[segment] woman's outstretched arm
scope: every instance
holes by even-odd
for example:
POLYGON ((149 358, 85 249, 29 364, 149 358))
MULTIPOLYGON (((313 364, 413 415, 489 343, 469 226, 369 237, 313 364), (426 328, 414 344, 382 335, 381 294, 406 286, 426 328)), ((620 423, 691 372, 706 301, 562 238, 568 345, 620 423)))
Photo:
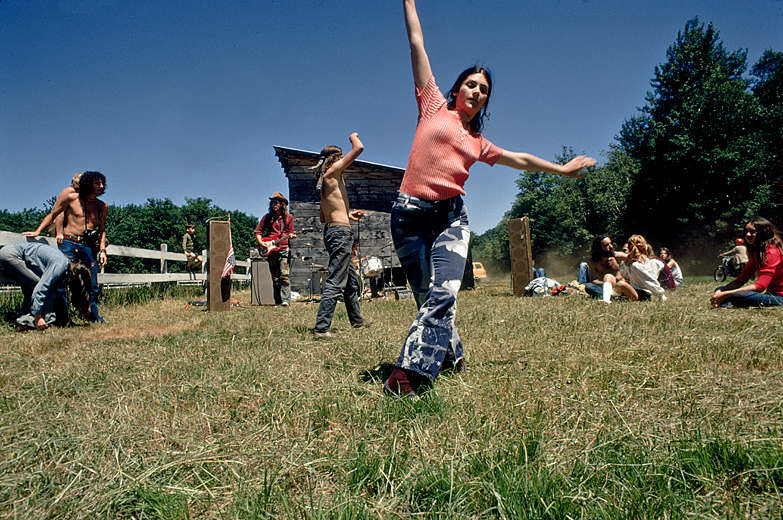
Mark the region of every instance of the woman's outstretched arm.
POLYGON ((424 45, 423 34, 416 9, 415 0, 403 0, 406 27, 411 53, 412 70, 415 84, 419 89, 423 89, 427 84, 432 74, 427 54, 424 45))
POLYGON ((518 152, 512 152, 504 150, 500 158, 497 163, 517 169, 522 170, 529 170, 554 173, 568 177, 582 177, 587 173, 579 173, 583 169, 595 165, 596 161, 592 158, 583 156, 579 156, 573 159, 564 165, 553 163, 540 158, 528 153, 518 152))

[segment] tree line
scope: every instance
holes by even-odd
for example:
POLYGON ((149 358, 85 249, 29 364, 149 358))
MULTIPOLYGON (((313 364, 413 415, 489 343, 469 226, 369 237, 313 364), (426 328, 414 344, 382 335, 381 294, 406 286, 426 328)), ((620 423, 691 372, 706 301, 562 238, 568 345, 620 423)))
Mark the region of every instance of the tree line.
MULTIPOLYGON (((107 235, 110 244, 158 250, 161 244, 166 243, 170 252, 181 252, 181 240, 188 222, 194 223, 196 227, 195 245, 198 250, 207 249, 206 222, 208 218, 231 216, 232 243, 238 259, 243 259, 248 256, 250 248, 257 246, 253 232, 260 218, 238 211, 229 211, 217 206, 208 198, 185 198, 185 204, 179 207, 168 198, 158 199, 148 199, 144 204, 109 205, 107 217, 107 235)), ((35 229, 54 204, 54 197, 44 203, 42 209, 26 209, 16 212, 0 210, 0 229, 16 232, 26 231, 35 229)), ((110 257, 107 270, 111 272, 135 272, 158 271, 160 262, 124 257, 110 257)), ((184 264, 171 263, 169 269, 174 272, 183 270, 184 264)))
MULTIPOLYGON (((531 238, 534 257, 586 257, 592 237, 606 233, 621 241, 633 233, 641 233, 657 246, 667 246, 698 272, 713 266, 716 252, 729 244, 749 218, 757 213, 780 225, 783 195, 783 53, 767 49, 747 73, 747 50, 727 51, 712 23, 704 24, 697 18, 688 21, 668 48, 665 62, 656 66, 645 101, 637 114, 625 120, 606 154, 606 163, 590 170, 585 178, 574 180, 539 172, 522 172, 517 179, 518 196, 500 224, 473 239, 473 256, 494 271, 510 270, 506 219, 528 216, 531 222, 531 238)), ((566 147, 555 160, 564 163, 576 154, 566 147)))

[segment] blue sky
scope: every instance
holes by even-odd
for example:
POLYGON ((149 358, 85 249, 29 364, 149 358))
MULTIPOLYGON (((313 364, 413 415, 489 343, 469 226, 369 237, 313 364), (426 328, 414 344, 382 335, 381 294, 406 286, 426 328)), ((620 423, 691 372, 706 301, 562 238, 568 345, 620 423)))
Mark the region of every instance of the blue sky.
MULTIPOLYGON (((179 204, 187 197, 209 197, 220 206, 261 216, 272 191, 288 192, 285 178, 271 146, 278 145, 316 151, 327 143, 348 147, 347 135, 356 130, 366 146, 362 159, 404 168, 415 129, 416 111, 400 0, 294 0, 240 1, 0 0, 0 169, 3 179, 0 208, 38 207, 65 186, 76 170, 100 170, 108 177, 107 203, 126 204, 167 197, 179 204)), ((749 66, 768 48, 783 52, 783 0, 713 1, 463 0, 436 1, 419 0, 418 7, 433 71, 442 90, 448 88, 459 71, 476 61, 489 64, 496 77, 485 136, 503 148, 530 152, 551 160, 565 144, 600 160, 622 124, 643 103, 655 65, 665 61, 665 51, 690 17, 713 22, 728 50, 747 48, 749 66)), ((496 224, 514 200, 516 171, 500 166, 476 165, 465 187, 473 231, 482 232, 496 224)))

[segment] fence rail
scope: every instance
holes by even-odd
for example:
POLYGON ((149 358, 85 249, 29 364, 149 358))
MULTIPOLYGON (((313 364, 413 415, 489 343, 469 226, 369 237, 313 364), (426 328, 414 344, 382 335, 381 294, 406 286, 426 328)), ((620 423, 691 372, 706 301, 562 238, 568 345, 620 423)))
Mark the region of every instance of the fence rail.
MULTIPOLYGON (((160 264, 160 273, 111 273, 101 272, 98 276, 98 283, 116 286, 186 281, 195 279, 201 281, 207 280, 204 265, 201 272, 193 274, 185 273, 168 273, 168 262, 186 262, 188 257, 183 253, 169 252, 167 244, 161 244, 160 250, 154 250, 116 245, 109 245, 106 250, 108 256, 137 258, 151 260, 158 260, 160 264)), ((25 242, 36 242, 45 243, 57 247, 56 239, 52 237, 43 237, 29 238, 21 234, 7 231, 0 231, 0 246, 25 242)), ((231 276, 232 280, 250 281, 250 260, 241 261, 237 260, 236 264, 238 268, 244 269, 244 273, 234 272, 231 276)), ((15 282, 0 272, 0 284, 15 285, 15 282)), ((202 258, 207 259, 207 250, 202 250, 202 258)))

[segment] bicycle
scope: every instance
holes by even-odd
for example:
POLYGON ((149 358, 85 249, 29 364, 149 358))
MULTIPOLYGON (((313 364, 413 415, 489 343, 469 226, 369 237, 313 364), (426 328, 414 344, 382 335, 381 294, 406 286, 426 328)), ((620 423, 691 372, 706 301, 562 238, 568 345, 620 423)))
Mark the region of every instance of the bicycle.
POLYGON ((720 264, 715 268, 714 275, 714 280, 717 282, 725 281, 728 276, 736 277, 741 271, 745 264, 737 266, 733 264, 731 257, 727 256, 722 258, 720 264))

